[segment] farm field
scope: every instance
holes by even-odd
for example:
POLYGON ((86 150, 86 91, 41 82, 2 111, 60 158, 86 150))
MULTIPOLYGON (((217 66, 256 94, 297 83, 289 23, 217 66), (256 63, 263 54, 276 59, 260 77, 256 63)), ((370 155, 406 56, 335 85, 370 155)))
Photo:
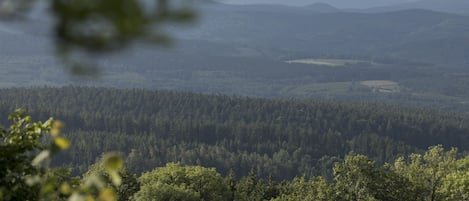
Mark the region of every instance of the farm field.
POLYGON ((347 65, 363 63, 371 64, 375 64, 374 63, 369 61, 363 60, 342 59, 341 59, 299 59, 295 60, 290 60, 285 62, 290 64, 294 63, 301 64, 316 65, 334 67, 346 67, 347 65))
POLYGON ((399 83, 393 81, 387 80, 368 80, 360 82, 360 84, 368 87, 373 89, 374 92, 389 93, 393 93, 400 92, 400 88, 399 83))

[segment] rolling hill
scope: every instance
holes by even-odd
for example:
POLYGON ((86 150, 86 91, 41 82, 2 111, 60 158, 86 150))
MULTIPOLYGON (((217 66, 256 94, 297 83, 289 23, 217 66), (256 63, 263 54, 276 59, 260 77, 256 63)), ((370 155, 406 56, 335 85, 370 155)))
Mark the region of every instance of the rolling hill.
POLYGON ((464 75, 468 74, 469 52, 465 50, 469 45, 467 34, 469 30, 469 17, 419 9, 380 13, 331 12, 336 10, 324 4, 315 4, 312 8, 275 5, 229 5, 214 3, 206 3, 197 8, 200 14, 197 24, 182 27, 167 26, 167 30, 178 40, 171 49, 150 48, 142 44, 138 44, 126 51, 97 58, 96 62, 104 68, 99 80, 86 80, 76 81, 69 76, 54 57, 51 35, 52 25, 47 16, 37 11, 33 20, 2 22, 0 26, 0 57, 1 87, 24 86, 53 86, 76 85, 129 88, 169 89, 174 90, 245 95, 263 97, 332 98, 366 101, 387 101, 463 111, 467 111, 468 85, 464 75), (302 59, 332 59, 365 61, 358 64, 349 63, 342 68, 330 68, 320 65, 292 64, 285 61, 302 59), (399 83, 399 94, 376 94, 372 88, 362 86, 357 82, 380 80, 387 82, 399 83))

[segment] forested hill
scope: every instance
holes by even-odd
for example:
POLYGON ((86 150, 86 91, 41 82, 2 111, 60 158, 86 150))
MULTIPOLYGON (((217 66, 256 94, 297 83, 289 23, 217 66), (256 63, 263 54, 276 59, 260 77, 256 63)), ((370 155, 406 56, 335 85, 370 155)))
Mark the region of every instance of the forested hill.
MULTIPOLYGON (((292 177, 296 175, 328 174, 331 165, 350 151, 366 154, 381 162, 392 160, 397 156, 425 149, 431 145, 440 144, 449 147, 454 146, 465 152, 469 141, 469 119, 455 114, 443 113, 422 109, 413 109, 377 104, 356 104, 320 101, 273 100, 177 92, 73 87, 62 88, 0 89, 0 110, 4 118, 15 108, 23 107, 36 120, 44 120, 51 116, 66 122, 66 135, 72 142, 74 147, 55 162, 79 167, 78 171, 86 170, 88 165, 95 162, 96 158, 105 151, 117 150, 125 154, 129 169, 135 172, 150 170, 171 161, 214 167, 224 174, 232 169, 239 175, 244 175, 252 169, 256 170, 260 176, 272 175, 279 179, 292 177)), ((2 124, 7 125, 5 118, 2 124)))

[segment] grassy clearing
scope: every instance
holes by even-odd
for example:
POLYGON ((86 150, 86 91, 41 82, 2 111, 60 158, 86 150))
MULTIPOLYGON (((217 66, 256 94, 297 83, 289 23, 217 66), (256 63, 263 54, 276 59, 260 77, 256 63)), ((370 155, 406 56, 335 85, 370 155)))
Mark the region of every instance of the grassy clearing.
POLYGON ((342 59, 300 59, 296 60, 290 60, 285 62, 290 64, 293 63, 304 64, 313 65, 317 65, 333 67, 343 67, 351 64, 368 63, 375 64, 371 62, 364 60, 360 60, 342 59))
POLYGON ((393 81, 387 80, 366 80, 359 83, 362 85, 372 88, 374 92, 391 93, 400 92, 400 88, 399 83, 393 81))

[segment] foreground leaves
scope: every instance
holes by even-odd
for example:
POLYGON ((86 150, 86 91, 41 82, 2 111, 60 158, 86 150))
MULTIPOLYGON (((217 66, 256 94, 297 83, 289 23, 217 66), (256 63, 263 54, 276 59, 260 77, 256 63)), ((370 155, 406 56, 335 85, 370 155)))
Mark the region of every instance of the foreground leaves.
MULTIPOLYGON (((117 193, 113 189, 103 185, 100 178, 91 178, 80 184, 76 178, 71 177, 71 170, 62 168, 50 168, 49 164, 53 156, 63 150, 67 149, 71 146, 71 142, 67 139, 59 135, 63 128, 63 123, 55 121, 51 118, 44 122, 33 122, 31 117, 26 115, 24 110, 17 110, 8 117, 13 123, 8 129, 0 129, 0 200, 10 201, 17 200, 63 200, 82 201, 89 200, 116 201, 118 198, 117 193), (41 143, 46 138, 52 138, 50 144, 41 143)), ((106 170, 112 177, 113 182, 115 186, 120 185, 121 177, 116 172, 120 171, 123 167, 122 159, 116 154, 108 154, 105 161, 106 165, 106 170)))

